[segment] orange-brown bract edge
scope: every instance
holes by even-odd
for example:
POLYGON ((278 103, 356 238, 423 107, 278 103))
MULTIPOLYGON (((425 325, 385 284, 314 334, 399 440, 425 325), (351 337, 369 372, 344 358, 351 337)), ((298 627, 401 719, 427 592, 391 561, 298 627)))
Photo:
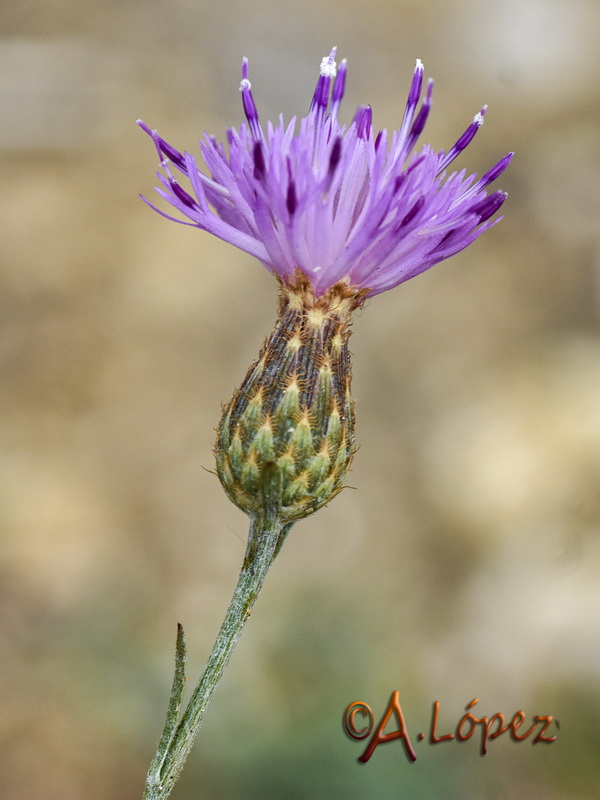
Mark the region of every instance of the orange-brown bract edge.
POLYGON ((351 363, 348 342, 353 311, 364 302, 368 289, 357 290, 342 280, 317 297, 305 275, 298 271, 291 283, 280 282, 278 317, 273 331, 263 345, 258 359, 250 368, 241 386, 223 409, 223 415, 217 430, 215 453, 219 478, 230 500, 250 516, 260 518, 269 513, 285 524, 304 518, 324 506, 340 492, 355 451, 353 402, 350 391, 351 363))

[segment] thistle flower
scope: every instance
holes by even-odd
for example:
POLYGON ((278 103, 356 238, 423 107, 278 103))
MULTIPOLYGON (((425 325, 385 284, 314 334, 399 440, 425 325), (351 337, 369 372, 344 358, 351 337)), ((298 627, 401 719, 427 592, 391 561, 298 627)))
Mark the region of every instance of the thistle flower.
POLYGON ((207 664, 182 716, 179 712, 185 688, 186 650, 182 627, 178 627, 175 676, 164 729, 147 777, 144 800, 166 800, 181 772, 213 692, 227 664, 272 563, 293 523, 322 507, 341 490, 354 452, 354 413, 350 390, 351 366, 348 345, 352 312, 368 298, 394 287, 465 248, 488 227, 507 195, 486 188, 504 171, 513 154, 507 155, 479 179, 462 171, 447 174, 447 168, 468 145, 483 122, 484 106, 449 152, 436 152, 428 145, 414 151, 430 110, 433 83, 429 81, 422 103, 423 65, 417 61, 400 129, 388 139, 387 131, 373 132, 371 107, 359 107, 348 128, 337 120, 345 86, 346 61, 336 70, 335 48, 324 58, 308 115, 298 123, 261 126, 249 82, 247 59, 242 64, 241 94, 247 123, 228 131, 228 150, 207 134, 200 147, 209 175, 202 172, 193 156, 178 151, 140 121, 154 141, 161 163, 159 194, 185 218, 175 218, 148 204, 170 219, 205 230, 257 257, 277 278, 281 287, 277 324, 232 400, 224 407, 215 449, 218 475, 230 499, 251 517, 245 557, 236 589, 207 664))
POLYGON ((199 146, 209 174, 202 172, 192 154, 180 152, 140 121, 141 127, 152 137, 162 162, 158 192, 184 219, 174 217, 151 205, 162 216, 209 232, 258 258, 278 279, 280 286, 279 316, 274 329, 238 391, 224 409, 215 450, 218 474, 230 499, 254 519, 267 513, 286 525, 319 509, 341 490, 354 452, 354 416, 350 390, 351 367, 348 345, 352 312, 368 298, 396 286, 460 251, 500 219, 491 220, 507 197, 503 191, 486 191, 510 163, 510 152, 479 179, 463 170, 448 173, 448 168, 484 123, 485 105, 450 150, 436 152, 429 144, 415 149, 430 112, 433 82, 428 82, 423 101, 423 64, 417 60, 401 125, 390 137, 385 129, 374 134, 371 107, 359 106, 350 125, 345 126, 337 118, 346 83, 346 60, 336 67, 335 48, 321 62, 320 73, 307 117, 261 127, 244 58, 240 89, 247 122, 227 132, 228 149, 207 134, 199 146))

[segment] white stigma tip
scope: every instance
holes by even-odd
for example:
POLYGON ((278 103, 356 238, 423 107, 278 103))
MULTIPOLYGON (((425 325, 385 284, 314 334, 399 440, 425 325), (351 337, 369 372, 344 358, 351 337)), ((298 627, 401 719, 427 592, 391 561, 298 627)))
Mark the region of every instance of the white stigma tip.
POLYGON ((243 79, 240 83, 239 91, 241 92, 245 90, 250 90, 251 88, 251 82, 247 79, 243 79))
POLYGON ((484 121, 484 118, 482 113, 477 113, 473 119, 473 123, 479 126, 483 125, 484 121))
POLYGON ((335 78, 337 71, 337 65, 335 61, 331 60, 329 56, 322 58, 320 66, 320 74, 322 77, 335 78))
POLYGON ((423 63, 420 59, 416 59, 415 67, 415 71, 423 71, 424 69, 423 63))

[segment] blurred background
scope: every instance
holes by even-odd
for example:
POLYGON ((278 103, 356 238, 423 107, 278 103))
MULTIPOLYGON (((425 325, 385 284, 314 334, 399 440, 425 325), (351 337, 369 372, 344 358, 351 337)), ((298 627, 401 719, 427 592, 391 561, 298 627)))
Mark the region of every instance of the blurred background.
POLYGON ((306 112, 322 56, 335 44, 350 65, 343 119, 360 103, 371 103, 376 127, 398 128, 416 57, 436 81, 433 111, 424 138, 439 149, 450 147, 484 102, 490 104, 485 125, 458 165, 482 173, 510 149, 518 155, 497 186, 510 192, 503 222, 454 259, 370 303, 356 320, 352 342, 359 448, 347 490, 325 510, 296 526, 285 545, 214 700, 174 798, 217 800, 460 798, 572 800, 596 797, 600 711, 600 267, 599 4, 594 0, 375 0, 372 4, 334 1, 136 0, 22 2, 2 7, 0 54, 1 266, 0 573, 0 794, 4 800, 105 800, 139 798, 163 721, 172 673, 176 621, 188 632, 190 682, 195 682, 221 623, 243 557, 247 520, 226 499, 213 475, 212 443, 221 405, 239 383, 275 319, 275 282, 259 263, 208 235, 166 222, 137 198, 152 193, 157 159, 151 142, 134 124, 139 116, 180 149, 194 150, 203 129, 220 137, 243 119, 238 89, 241 57, 247 55, 261 119, 306 112), (478 742, 418 743, 417 733, 428 730, 434 700, 441 701, 439 733, 452 731, 475 696, 479 715, 553 714, 561 726, 554 745, 496 739, 482 759, 478 742), (368 702, 379 720, 392 691, 397 688, 419 759, 410 765, 399 742, 381 746, 367 765, 356 762, 365 745, 346 738, 341 725, 343 711, 353 700, 368 702))

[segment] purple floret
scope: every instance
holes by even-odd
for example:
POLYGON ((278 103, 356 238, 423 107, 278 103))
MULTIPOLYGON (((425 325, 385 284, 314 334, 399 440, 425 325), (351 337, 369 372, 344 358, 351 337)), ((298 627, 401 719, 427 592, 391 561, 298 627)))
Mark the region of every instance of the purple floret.
POLYGON ((430 111, 433 83, 430 79, 422 103, 423 65, 417 61, 400 129, 389 137, 385 129, 374 136, 371 106, 359 106, 352 123, 346 127, 336 118, 346 83, 346 61, 336 71, 335 48, 324 58, 308 115, 299 121, 261 127, 248 76, 248 59, 243 60, 240 90, 247 123, 227 132, 228 150, 206 133, 200 147, 209 174, 202 173, 192 155, 179 152, 142 122, 138 123, 153 139, 161 160, 159 194, 187 219, 174 218, 148 203, 167 218, 203 229, 255 256, 285 283, 294 283, 299 269, 307 278, 318 296, 341 280, 371 296, 392 288, 462 250, 501 218, 491 219, 507 196, 498 190, 488 195, 486 188, 504 172, 514 154, 508 153, 480 179, 463 171, 447 174, 447 168, 469 144, 483 123, 485 105, 450 150, 437 152, 428 144, 414 150, 430 111))

